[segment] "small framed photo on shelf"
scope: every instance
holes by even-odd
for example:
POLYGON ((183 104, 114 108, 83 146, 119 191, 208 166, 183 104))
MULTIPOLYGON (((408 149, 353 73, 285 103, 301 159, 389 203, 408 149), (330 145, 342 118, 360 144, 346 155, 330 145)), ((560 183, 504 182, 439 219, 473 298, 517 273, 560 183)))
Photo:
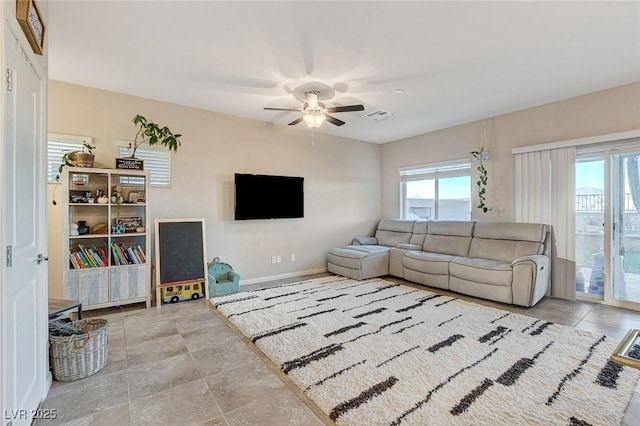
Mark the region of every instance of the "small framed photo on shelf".
POLYGON ((129 203, 144 203, 145 201, 145 194, 144 192, 136 191, 131 191, 129 194, 128 199, 129 203))
POLYGON ((115 217, 115 225, 124 225, 125 229, 125 233, 136 233, 138 228, 143 227, 142 218, 140 217, 115 217))

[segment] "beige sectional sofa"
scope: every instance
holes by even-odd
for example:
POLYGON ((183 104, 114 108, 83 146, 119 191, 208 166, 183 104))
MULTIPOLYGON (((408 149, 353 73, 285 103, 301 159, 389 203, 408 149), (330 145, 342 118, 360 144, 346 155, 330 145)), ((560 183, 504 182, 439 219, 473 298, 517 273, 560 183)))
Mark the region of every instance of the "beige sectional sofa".
POLYGON ((546 294, 549 283, 550 265, 547 228, 544 224, 522 223, 488 223, 464 221, 422 221, 383 219, 379 223, 374 237, 355 237, 350 245, 331 250, 328 255, 328 271, 359 280, 388 275, 400 277, 413 282, 491 300, 523 306, 533 306, 546 294))

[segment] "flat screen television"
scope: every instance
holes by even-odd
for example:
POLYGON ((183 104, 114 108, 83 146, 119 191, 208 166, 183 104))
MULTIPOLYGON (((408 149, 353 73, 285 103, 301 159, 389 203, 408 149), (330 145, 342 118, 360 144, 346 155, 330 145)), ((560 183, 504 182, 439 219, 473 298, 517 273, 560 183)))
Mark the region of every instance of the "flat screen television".
POLYGON ((243 174, 235 173, 235 220, 273 219, 296 218, 304 218, 304 177, 299 177, 243 174))

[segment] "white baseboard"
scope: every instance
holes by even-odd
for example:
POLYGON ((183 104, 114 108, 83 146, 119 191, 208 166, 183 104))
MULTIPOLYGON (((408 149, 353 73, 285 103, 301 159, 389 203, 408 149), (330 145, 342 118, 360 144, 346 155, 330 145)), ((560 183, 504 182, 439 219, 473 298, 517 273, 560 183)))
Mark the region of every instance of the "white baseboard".
POLYGON ((255 278, 245 280, 241 279, 239 285, 242 286, 268 281, 271 281, 281 279, 301 276, 319 273, 327 272, 327 267, 303 271, 298 271, 290 273, 278 275, 255 278))

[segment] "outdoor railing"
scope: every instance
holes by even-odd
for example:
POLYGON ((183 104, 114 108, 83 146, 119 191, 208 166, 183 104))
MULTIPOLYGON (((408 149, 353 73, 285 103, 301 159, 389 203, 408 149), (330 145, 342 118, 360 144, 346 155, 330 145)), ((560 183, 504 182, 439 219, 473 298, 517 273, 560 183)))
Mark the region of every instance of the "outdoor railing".
MULTIPOLYGON (((588 195, 576 195, 576 212, 604 212, 604 194, 590 194, 588 195)), ((635 212, 636 210, 632 197, 630 193, 624 193, 624 212, 635 212)))

